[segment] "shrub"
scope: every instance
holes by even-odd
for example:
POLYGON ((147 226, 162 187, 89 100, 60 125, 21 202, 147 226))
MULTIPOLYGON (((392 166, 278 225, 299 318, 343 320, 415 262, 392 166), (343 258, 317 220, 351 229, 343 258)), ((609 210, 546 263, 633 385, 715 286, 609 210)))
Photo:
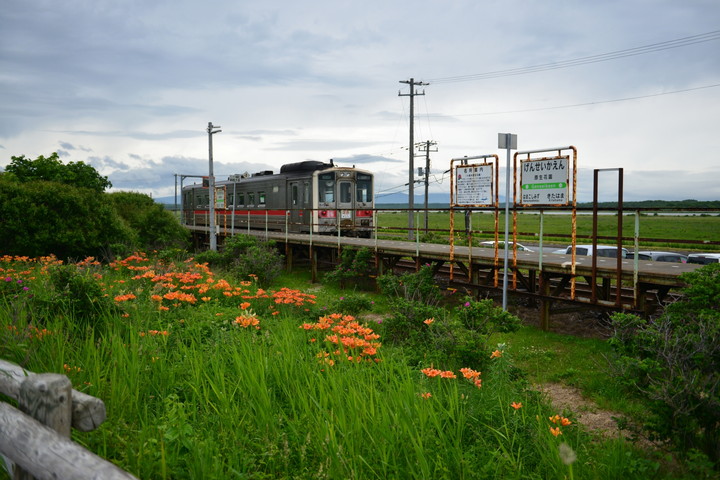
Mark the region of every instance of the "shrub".
POLYGON ((253 276, 260 286, 266 287, 281 274, 284 264, 284 256, 279 253, 273 241, 266 242, 249 235, 237 235, 225 239, 220 252, 210 251, 201 252, 194 257, 198 263, 207 263, 211 267, 219 267, 224 269, 231 275, 240 280, 245 280, 249 276, 253 276))
POLYGON ((362 248, 357 250, 346 248, 341 251, 340 258, 340 262, 332 271, 325 274, 323 280, 328 283, 338 284, 341 288, 345 287, 348 280, 355 279, 369 278, 370 275, 375 272, 374 258, 372 252, 367 248, 362 248))
POLYGON ((68 265, 57 265, 50 268, 49 273, 49 288, 44 292, 36 297, 45 316, 62 314, 73 320, 75 326, 82 330, 89 327, 95 330, 101 330, 103 326, 103 320, 109 312, 119 314, 119 309, 113 302, 113 300, 105 295, 102 288, 97 281, 89 272, 81 271, 74 264, 68 265))
POLYGON ((423 265, 417 273, 409 273, 398 276, 392 274, 388 274, 378 277, 378 286, 382 294, 392 297, 404 298, 406 300, 412 302, 419 302, 428 305, 438 305, 442 297, 441 292, 435 281, 431 267, 428 265, 423 265))
POLYGON ((491 299, 486 299, 479 301, 474 301, 471 297, 466 297, 464 303, 455 308, 455 312, 464 327, 479 334, 488 336, 496 332, 508 333, 517 331, 521 325, 521 320, 517 317, 499 307, 495 306, 491 299))
POLYGON ((618 314, 611 316, 615 334, 609 341, 614 350, 613 366, 618 370, 626 385, 647 399, 648 409, 652 417, 649 428, 684 451, 695 448, 703 452, 714 462, 720 461, 720 433, 717 428, 720 423, 720 264, 711 264, 679 277, 689 285, 684 290, 684 299, 669 306, 657 318, 644 319, 628 314, 618 314))
POLYGON ((355 316, 362 312, 369 311, 372 309, 373 303, 366 295, 348 294, 340 297, 332 302, 329 306, 330 311, 355 316))

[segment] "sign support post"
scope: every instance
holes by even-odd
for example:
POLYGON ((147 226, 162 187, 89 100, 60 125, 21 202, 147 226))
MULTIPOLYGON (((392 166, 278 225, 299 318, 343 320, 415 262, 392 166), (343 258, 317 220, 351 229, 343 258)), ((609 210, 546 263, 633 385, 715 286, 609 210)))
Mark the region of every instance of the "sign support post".
POLYGON ((511 149, 517 149, 517 135, 508 133, 498 133, 498 148, 503 148, 507 150, 506 177, 505 207, 504 244, 505 245, 504 254, 502 302, 502 306, 503 310, 507 311, 508 266, 509 244, 509 218, 510 180, 511 149))

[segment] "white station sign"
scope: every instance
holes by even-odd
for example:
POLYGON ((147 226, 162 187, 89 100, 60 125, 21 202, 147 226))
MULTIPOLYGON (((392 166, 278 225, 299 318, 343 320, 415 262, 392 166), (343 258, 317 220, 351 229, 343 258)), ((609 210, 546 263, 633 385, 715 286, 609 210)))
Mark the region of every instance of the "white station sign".
POLYGON ((475 165, 460 165, 455 168, 455 205, 489 206, 493 204, 493 190, 494 186, 493 181, 493 164, 479 164, 475 165))
POLYGON ((526 205, 569 205, 568 185, 569 173, 569 157, 565 156, 521 161, 521 204, 526 205))

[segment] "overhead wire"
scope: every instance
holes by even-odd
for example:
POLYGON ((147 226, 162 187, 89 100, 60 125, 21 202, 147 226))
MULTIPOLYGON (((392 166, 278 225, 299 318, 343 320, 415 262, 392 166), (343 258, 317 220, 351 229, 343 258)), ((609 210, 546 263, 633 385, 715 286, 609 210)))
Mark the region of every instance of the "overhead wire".
POLYGON ((473 74, 438 78, 427 80, 432 84, 450 83, 481 80, 528 74, 545 71, 566 68, 635 56, 711 41, 720 40, 720 30, 713 31, 672 40, 605 53, 561 61, 530 66, 473 74))

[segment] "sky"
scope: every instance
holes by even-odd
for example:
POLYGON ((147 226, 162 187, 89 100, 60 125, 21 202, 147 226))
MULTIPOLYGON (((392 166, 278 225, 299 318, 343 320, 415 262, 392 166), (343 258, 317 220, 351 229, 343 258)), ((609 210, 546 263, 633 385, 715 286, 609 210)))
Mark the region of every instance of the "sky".
MULTIPOLYGON (((618 168, 623 168, 624 200, 720 200, 720 2, 714 0, 470 0, 361 1, 217 0, 213 2, 112 0, 7 0, 0 11, 0 169, 21 154, 30 159, 57 152, 63 162, 87 162, 113 183, 112 191, 137 191, 157 197, 172 196, 183 175, 207 175, 209 168, 208 122, 223 129, 212 136, 214 171, 219 180, 230 174, 280 169, 282 164, 316 159, 375 171, 377 198, 408 190, 410 103, 414 106, 414 142, 436 142, 431 152, 430 193, 450 193, 450 160, 465 156, 500 155, 500 192, 504 192, 507 151, 498 147, 498 133, 516 133, 519 152, 574 146, 578 153, 578 201, 592 201, 593 169, 600 169, 599 200, 617 199, 618 168), (425 83, 410 98, 409 80, 425 83)), ((414 167, 425 167, 425 154, 415 150, 414 167)))

